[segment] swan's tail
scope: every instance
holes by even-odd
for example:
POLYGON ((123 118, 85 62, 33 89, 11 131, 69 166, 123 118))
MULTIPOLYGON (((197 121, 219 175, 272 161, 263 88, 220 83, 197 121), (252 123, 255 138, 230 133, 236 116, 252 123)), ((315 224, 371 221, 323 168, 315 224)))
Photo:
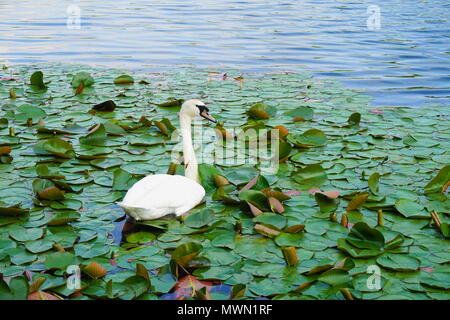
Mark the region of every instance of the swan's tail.
POLYGON ((116 204, 122 208, 126 213, 127 214, 132 217, 137 221, 143 220, 142 219, 142 217, 151 216, 152 214, 151 210, 150 210, 146 208, 136 207, 128 206, 121 202, 116 202, 116 204))

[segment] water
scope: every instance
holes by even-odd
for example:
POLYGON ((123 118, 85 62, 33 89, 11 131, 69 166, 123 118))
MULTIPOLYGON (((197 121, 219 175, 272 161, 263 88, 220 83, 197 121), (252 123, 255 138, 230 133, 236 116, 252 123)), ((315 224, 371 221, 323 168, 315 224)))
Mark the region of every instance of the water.
POLYGON ((43 61, 57 61, 103 65, 147 72, 175 66, 189 65, 217 69, 233 68, 248 72, 261 72, 273 70, 308 71, 319 77, 340 79, 347 86, 363 90, 374 97, 372 105, 402 105, 418 107, 426 104, 445 105, 450 104, 450 31, 450 2, 443 0, 413 1, 409 0, 371 1, 271 1, 267 0, 227 1, 162 0, 158 1, 138 0, 93 1, 89 0, 67 1, 57 0, 39 1, 0 1, 0 63, 37 63, 43 61), (373 30, 367 27, 368 5, 377 5, 380 9, 380 29, 373 30), (67 15, 68 5, 76 5, 81 11, 80 29, 73 29, 75 20, 67 20, 77 15, 67 15))

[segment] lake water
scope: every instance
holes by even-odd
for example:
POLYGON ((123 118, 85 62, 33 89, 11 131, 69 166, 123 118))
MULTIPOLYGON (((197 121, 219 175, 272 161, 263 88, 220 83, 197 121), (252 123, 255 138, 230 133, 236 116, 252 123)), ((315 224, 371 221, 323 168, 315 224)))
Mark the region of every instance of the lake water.
POLYGON ((87 0, 70 1, 54 0, 42 1, 18 0, 14 1, 0 1, 0 63, 12 64, 57 61, 103 65, 141 71, 153 71, 175 66, 193 65, 205 68, 224 69, 231 68, 249 72, 261 72, 273 70, 294 71, 308 71, 319 77, 339 79, 349 87, 360 89, 374 97, 372 105, 403 105, 417 107, 428 104, 450 105, 450 2, 445 0, 412 1, 408 0, 372 1, 276 1, 262 0, 236 1, 188 0, 180 1, 166 0, 162 1, 134 0, 97 1, 87 0))

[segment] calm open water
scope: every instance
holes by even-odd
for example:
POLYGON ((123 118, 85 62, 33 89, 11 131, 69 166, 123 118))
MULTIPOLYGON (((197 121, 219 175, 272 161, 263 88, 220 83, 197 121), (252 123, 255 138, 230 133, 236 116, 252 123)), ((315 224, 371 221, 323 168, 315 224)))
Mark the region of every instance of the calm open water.
POLYGON ((98 1, 90 0, 51 0, 45 1, 18 0, 14 1, 0 1, 0 63, 32 63, 56 61, 93 64, 143 71, 153 71, 168 67, 187 65, 211 68, 227 68, 240 69, 244 72, 277 70, 292 71, 307 71, 324 78, 333 78, 343 81, 346 86, 363 90, 374 97, 373 105, 404 105, 417 107, 428 104, 450 105, 450 2, 446 0, 413 1, 409 0, 365 1, 299 1, 249 0, 245 1, 189 0, 133 0, 98 1), (378 6, 380 14, 378 20, 376 11, 366 12, 370 5, 378 6))

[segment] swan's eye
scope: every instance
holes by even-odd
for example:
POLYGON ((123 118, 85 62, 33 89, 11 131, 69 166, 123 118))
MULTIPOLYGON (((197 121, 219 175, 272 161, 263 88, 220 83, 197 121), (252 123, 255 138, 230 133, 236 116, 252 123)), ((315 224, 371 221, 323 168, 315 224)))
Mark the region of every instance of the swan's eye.
POLYGON ((209 112, 209 109, 204 105, 197 105, 195 106, 199 109, 200 113, 205 112, 203 111, 209 112))

